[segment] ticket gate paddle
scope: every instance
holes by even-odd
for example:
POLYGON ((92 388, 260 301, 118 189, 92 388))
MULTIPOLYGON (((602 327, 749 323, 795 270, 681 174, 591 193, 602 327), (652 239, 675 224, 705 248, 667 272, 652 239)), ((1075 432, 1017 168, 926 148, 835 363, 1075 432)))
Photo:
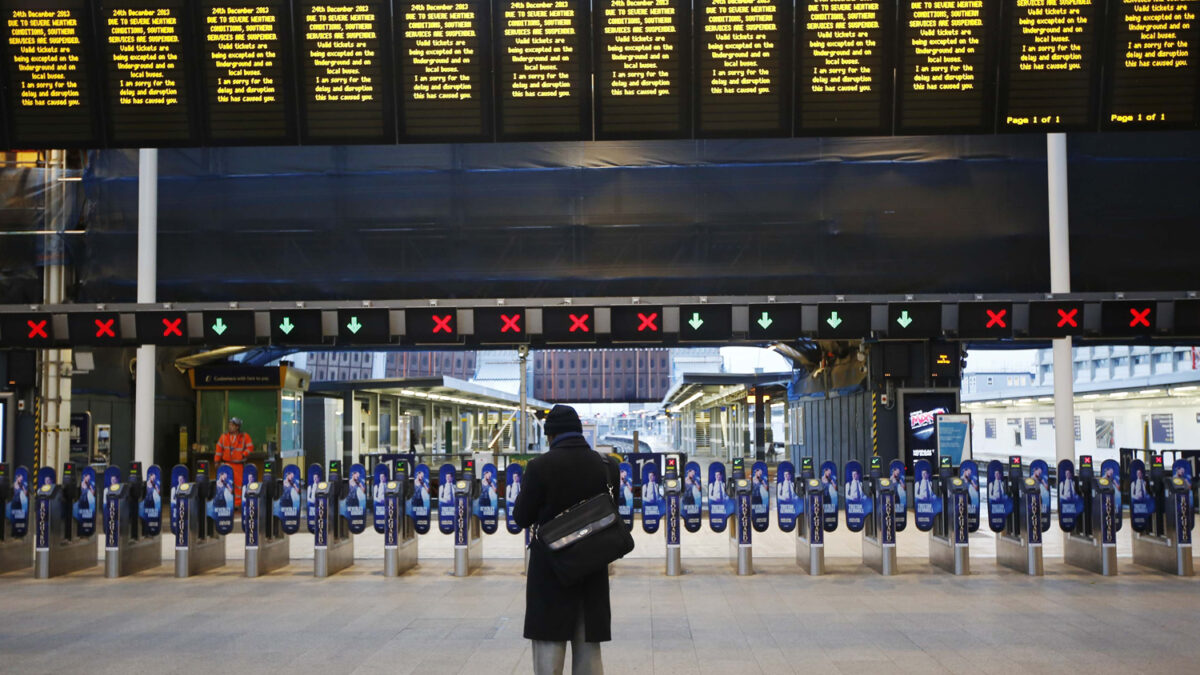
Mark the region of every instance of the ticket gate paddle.
MULTIPOLYGON (((863 529, 862 560, 865 565, 884 576, 890 576, 898 573, 896 543, 896 486, 890 478, 883 477, 878 457, 873 457, 869 477, 863 481, 866 496, 870 498, 870 505, 865 517, 863 529)), ((850 507, 851 499, 847 490, 847 506, 850 507)))
POLYGON ((0 574, 26 569, 33 565, 33 535, 28 528, 30 511, 28 470, 20 466, 10 475, 8 465, 0 463, 0 574))
POLYGON ((39 472, 40 484, 36 492, 35 553, 34 576, 38 579, 46 579, 93 567, 98 564, 96 532, 94 526, 94 512, 91 519, 91 528, 84 520, 77 523, 73 510, 80 498, 90 488, 82 481, 77 485, 75 465, 69 463, 64 466, 62 483, 54 482, 53 469, 44 468, 39 472))
POLYGON ((939 475, 934 484, 934 489, 942 504, 941 512, 935 515, 929 539, 929 559, 934 566, 957 575, 970 575, 969 540, 968 485, 964 479, 955 475, 946 456, 939 469, 939 475))
POLYGON ((329 463, 328 479, 317 483, 315 495, 314 576, 318 578, 325 578, 351 566, 354 559, 354 537, 350 530, 348 521, 341 513, 341 507, 346 497, 348 485, 341 475, 341 463, 335 460, 329 463))
MULTIPOLYGON (((174 489, 173 508, 175 512, 172 522, 176 541, 175 574, 176 578, 186 578, 224 566, 226 559, 226 538, 217 531, 215 517, 209 513, 208 502, 215 495, 216 485, 209 478, 209 465, 207 461, 199 461, 194 481, 179 483, 174 489)), ((186 474, 187 468, 178 465, 171 475, 186 474)))
POLYGON ((244 574, 248 578, 255 578, 287 566, 290 560, 290 536, 283 530, 283 522, 279 504, 282 496, 283 478, 275 474, 275 461, 265 461, 262 480, 252 481, 246 486, 243 509, 242 527, 245 538, 244 574))
MULTIPOLYGON (((104 507, 105 555, 105 577, 117 578, 162 566, 161 513, 161 496, 159 492, 159 481, 143 482, 141 462, 132 462, 125 482, 106 488, 104 507)), ((158 467, 152 466, 147 474, 152 477, 160 475, 158 467)))
POLYGON ((1107 576, 1112 576, 1118 573, 1116 550, 1116 532, 1119 525, 1120 513, 1117 506, 1117 485, 1108 475, 1097 477, 1094 473, 1091 456, 1082 456, 1074 488, 1083 500, 1083 508, 1072 529, 1064 532, 1064 563, 1107 576))
POLYGON ((1165 473, 1161 454, 1153 457, 1150 479, 1140 486, 1136 482, 1139 478, 1134 468, 1143 463, 1139 460, 1131 464, 1131 493, 1134 497, 1131 509, 1137 507, 1139 487, 1146 492, 1145 499, 1151 508, 1145 527, 1139 528, 1135 524, 1132 538, 1134 563, 1179 576, 1193 576, 1192 533, 1193 525, 1191 483, 1182 460, 1177 462, 1170 476, 1165 473))
POLYGON ((460 577, 468 576, 482 565, 482 535, 480 521, 472 511, 472 504, 479 494, 479 484, 475 478, 474 460, 465 460, 453 487, 454 509, 454 561, 453 576, 460 577))
POLYGON ((396 577, 417 565, 418 559, 418 538, 413 519, 407 515, 405 507, 412 495, 412 487, 402 466, 393 478, 384 485, 385 512, 384 537, 384 577, 396 577))
MULTIPOLYGON (((1012 508, 1004 518, 1001 530, 996 533, 996 558, 999 565, 1035 576, 1044 575, 1041 521, 1041 502, 1040 489, 1035 479, 1023 477, 1021 456, 1010 457, 1008 476, 1001 480, 1000 489, 1012 508)), ((992 490, 991 481, 995 480, 994 476, 1001 464, 997 461, 989 465, 989 496, 992 490)))
POLYGON ((664 482, 664 494, 666 509, 664 528, 665 548, 665 575, 670 576, 679 576, 683 574, 681 562, 681 509, 682 485, 676 468, 678 459, 668 456, 664 482))
POLYGON ((825 575, 823 508, 823 490, 820 482, 814 475, 811 457, 804 457, 802 461, 801 473, 797 479, 795 489, 798 494, 803 495, 799 517, 796 523, 796 560, 798 565, 812 576, 825 575))

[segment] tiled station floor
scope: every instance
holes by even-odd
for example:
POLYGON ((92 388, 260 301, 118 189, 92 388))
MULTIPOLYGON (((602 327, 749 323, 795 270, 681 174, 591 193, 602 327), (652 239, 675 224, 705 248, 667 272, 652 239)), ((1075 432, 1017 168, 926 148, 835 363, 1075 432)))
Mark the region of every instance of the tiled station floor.
MULTIPOLYGON (((663 577, 661 535, 639 535, 637 552, 617 564, 612 580, 614 641, 603 647, 607 673, 1090 673, 1195 673, 1200 659, 1200 578, 1180 579, 1131 564, 1127 528, 1122 531, 1121 576, 1104 578, 1063 565, 1058 533, 1047 534, 1045 577, 1035 579, 994 565, 992 535, 981 533, 972 539, 973 576, 958 579, 927 564, 927 537, 910 526, 900 539, 900 575, 884 579, 860 564, 860 538, 841 529, 829 539, 829 575, 809 578, 794 564, 792 536, 776 530, 756 536, 756 576, 736 578, 725 559, 727 538, 705 531, 684 538, 684 577, 663 577)), ((420 566, 399 578, 383 578, 380 538, 371 531, 358 540, 356 566, 328 579, 311 578, 311 536, 296 536, 291 566, 263 579, 243 579, 239 536, 229 537, 229 565, 214 573, 178 581, 170 564, 125 579, 104 580, 101 567, 48 581, 34 581, 27 571, 0 575, 0 673, 211 673, 216 672, 349 673, 530 673, 530 646, 522 637, 524 593, 519 537, 501 533, 484 539, 484 568, 465 580, 450 576, 450 538, 436 533, 423 537, 420 566)))

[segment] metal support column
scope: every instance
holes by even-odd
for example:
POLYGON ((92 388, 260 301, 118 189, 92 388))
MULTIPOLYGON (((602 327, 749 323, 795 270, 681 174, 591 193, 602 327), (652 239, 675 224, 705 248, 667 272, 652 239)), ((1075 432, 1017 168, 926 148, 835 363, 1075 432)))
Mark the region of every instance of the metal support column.
MULTIPOLYGON (((1070 278, 1068 181, 1066 134, 1060 133, 1047 134, 1047 163, 1051 293, 1069 293, 1071 289, 1070 278)), ((1056 462, 1075 459, 1073 388, 1073 370, 1072 339, 1068 337, 1053 341, 1053 373, 1056 462)))
MULTIPOLYGON (((157 264, 157 204, 158 154, 157 149, 139 149, 138 194, 137 302, 142 303, 156 303, 157 264)), ((133 460, 147 466, 154 465, 154 437, 156 385, 155 378, 156 347, 152 345, 140 345, 137 350, 136 362, 134 432, 134 453, 133 460)))

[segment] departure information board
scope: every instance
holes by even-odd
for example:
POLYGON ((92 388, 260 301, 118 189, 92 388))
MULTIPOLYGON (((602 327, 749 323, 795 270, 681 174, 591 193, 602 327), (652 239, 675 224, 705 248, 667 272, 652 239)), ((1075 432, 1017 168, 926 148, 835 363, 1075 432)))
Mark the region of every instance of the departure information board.
POLYGON ((994 128, 995 112, 993 108, 995 24, 998 20, 998 0, 901 0, 900 27, 900 62, 897 69, 897 128, 899 132, 952 133, 989 132, 994 128))
POLYGON ((1103 14, 1103 0, 1005 0, 1004 47, 1002 51, 999 121, 1001 129, 1013 131, 1027 130, 1052 131, 1094 128, 1096 123, 1098 82, 1099 25, 1103 14))
POLYGON ((431 2, 399 0, 395 6, 401 140, 414 141, 446 140, 451 141, 490 140, 492 131, 491 104, 490 3, 485 0, 471 0, 467 2, 431 2))
POLYGON ((735 136, 788 136, 791 131, 791 110, 792 80, 790 44, 792 3, 787 0, 696 0, 694 20, 696 135, 700 137, 735 136))
POLYGON ((891 30, 894 4, 887 0, 862 0, 801 2, 797 6, 796 35, 797 90, 796 95, 796 133, 890 133, 891 126, 892 88, 891 30))
POLYGON ((591 139, 591 82, 589 56, 589 3, 581 0, 496 0, 493 6, 495 14, 495 78, 498 140, 591 139))
POLYGON ((93 38, 90 5, 84 0, 9 0, 3 3, 6 87, 5 96, 9 126, 9 141, 15 148, 100 146, 98 115, 96 111, 93 38))
POLYGON ((306 143, 387 143, 395 141, 394 107, 392 98, 389 2, 377 0, 361 3, 328 4, 315 0, 295 0, 301 108, 301 140, 306 143))
POLYGON ((192 81, 194 49, 190 39, 191 23, 184 0, 102 0, 99 5, 98 32, 104 66, 104 95, 109 146, 138 147, 162 145, 196 145, 192 107, 192 81))
POLYGON ((593 25, 596 62, 595 88, 596 104, 596 135, 598 139, 621 138, 675 138, 691 136, 690 2, 683 0, 595 0, 593 25))
POLYGON ((198 42, 200 46, 202 66, 202 93, 206 114, 204 135, 207 142, 217 145, 238 143, 257 144, 295 143, 296 139, 293 74, 290 65, 291 45, 289 4, 284 0, 198 0, 198 42))
POLYGON ((1102 119, 1105 128, 1180 128, 1194 125, 1197 120, 1197 98, 1200 73, 1197 62, 1200 34, 1200 25, 1196 20, 1200 0, 1133 1, 1129 0, 1109 0, 1110 47, 1106 104, 1102 119))

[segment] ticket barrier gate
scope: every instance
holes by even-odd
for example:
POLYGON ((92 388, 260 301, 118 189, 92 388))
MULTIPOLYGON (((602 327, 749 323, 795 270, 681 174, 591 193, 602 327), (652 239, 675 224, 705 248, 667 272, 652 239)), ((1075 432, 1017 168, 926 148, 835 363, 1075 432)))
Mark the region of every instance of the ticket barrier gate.
POLYGON ((1009 472, 1003 483, 1004 493, 1017 505, 1006 517, 1003 531, 996 532, 996 558, 999 565, 1035 576, 1044 575, 1041 521, 1041 500, 1039 486, 1033 478, 1024 478, 1020 458, 1014 458, 1010 461, 1009 472))
MULTIPOLYGON (((33 563, 33 536, 28 530, 29 504, 26 479, 19 485, 15 486, 10 478, 9 467, 5 464, 0 464, 0 574, 21 570, 31 567, 33 563), (9 518, 12 507, 17 510, 17 517, 9 518), (22 490, 22 495, 16 495, 16 490, 22 490)), ((22 470, 23 476, 28 473, 22 470)))
POLYGON ((804 495, 803 512, 796 522, 796 560, 798 565, 812 576, 825 575, 823 508, 823 496, 820 481, 813 477, 811 469, 804 471, 801 477, 796 480, 796 492, 804 495))
POLYGON ((1147 482, 1147 488, 1154 499, 1155 507, 1145 531, 1134 531, 1132 538, 1133 559, 1134 563, 1179 576, 1194 576, 1191 534, 1194 523, 1191 508, 1191 493, 1187 480, 1181 477, 1164 475, 1161 456, 1155 456, 1150 478, 1147 482))
POLYGON ((325 578, 352 565, 354 557, 354 535, 350 532, 348 519, 341 515, 341 507, 348 493, 348 486, 340 471, 340 461, 331 461, 327 480, 318 482, 315 493, 316 529, 314 536, 314 577, 325 578))
POLYGON ((125 483, 107 489, 104 506, 105 556, 105 577, 116 578, 162 566, 161 513, 155 514, 160 518, 158 523, 143 522, 140 508, 147 495, 147 484, 143 481, 141 462, 133 462, 125 483))
POLYGON ((62 483, 41 484, 36 493, 35 552, 34 576, 38 579, 46 579, 93 567, 98 564, 96 532, 85 536, 76 525, 72 509, 80 495, 80 488, 76 482, 74 464, 67 463, 63 468, 62 483))
POLYGON ((412 495, 412 487, 402 469, 398 470, 393 480, 386 483, 384 489, 384 497, 386 505, 386 517, 384 533, 384 577, 395 577, 416 566, 418 559, 418 538, 413 520, 405 514, 405 507, 412 495))
POLYGON ((734 527, 730 528, 729 551, 731 568, 735 570, 738 576, 748 576, 754 574, 752 547, 751 496, 751 483, 742 473, 733 479, 733 492, 736 504, 735 521, 734 527))
POLYGON ((863 488, 871 498, 872 508, 865 518, 863 530, 862 560, 865 565, 884 576, 890 576, 897 573, 896 529, 895 517, 896 487, 890 478, 882 477, 880 467, 873 462, 868 479, 863 481, 863 488))
POLYGON ((1076 491, 1083 498, 1083 509, 1072 530, 1064 532, 1064 563, 1107 576, 1115 576, 1118 572, 1116 549, 1116 538, 1117 520, 1121 515, 1116 509, 1116 486, 1106 477, 1095 477, 1090 457, 1084 456, 1081 461, 1075 484, 1076 491))
POLYGON ((264 471, 261 481, 252 481, 246 487, 243 510, 242 526, 245 537, 244 575, 249 578, 258 577, 288 565, 290 560, 290 536, 283 531, 283 523, 275 508, 282 494, 282 478, 274 475, 275 462, 267 460, 264 464, 264 471))
POLYGON ((968 501, 968 486, 962 478, 953 475, 953 469, 947 465, 943 465, 933 487, 942 504, 941 513, 935 514, 929 538, 929 557, 932 565, 957 575, 970 575, 968 501))
POLYGON ((226 559, 226 538, 217 532, 215 518, 209 515, 207 508, 209 500, 214 496, 216 487, 209 479, 209 465, 207 461, 199 461, 194 481, 182 483, 176 487, 173 508, 175 512, 174 524, 176 541, 175 574, 176 578, 186 578, 224 566, 226 559))
POLYGON ((665 554, 665 575, 670 576, 679 576, 683 574, 681 562, 681 514, 680 509, 682 493, 681 482, 676 472, 671 470, 671 463, 668 467, 664 481, 664 494, 666 505, 666 513, 664 518, 665 554))
POLYGON ((465 460, 463 468, 459 473, 453 487, 454 503, 454 560, 453 575, 457 577, 466 577, 482 565, 482 533, 479 518, 472 512, 472 505, 479 496, 480 487, 475 477, 474 460, 465 460))

